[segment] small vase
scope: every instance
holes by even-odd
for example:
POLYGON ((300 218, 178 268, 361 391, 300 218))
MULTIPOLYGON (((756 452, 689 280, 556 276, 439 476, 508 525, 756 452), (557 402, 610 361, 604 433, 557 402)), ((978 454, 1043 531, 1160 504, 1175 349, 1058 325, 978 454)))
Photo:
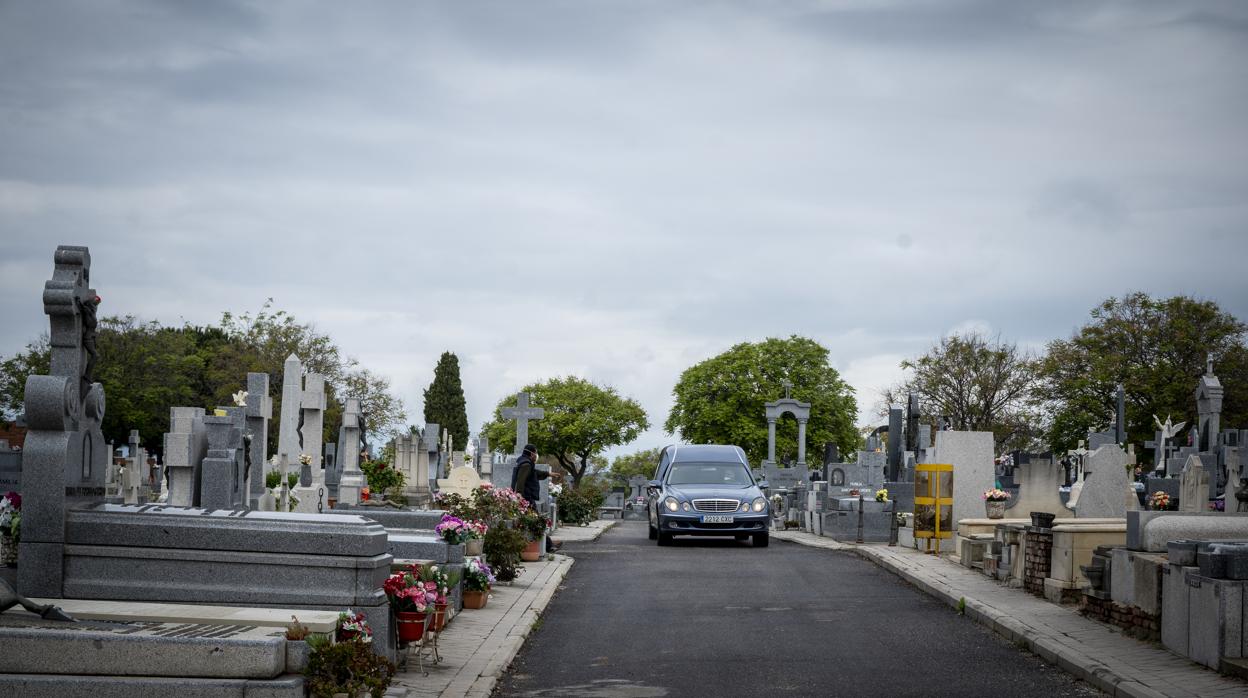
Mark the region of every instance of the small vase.
POLYGON ((987 519, 1003 519, 1005 515, 1005 501, 985 501, 987 519))
POLYGON ((521 553, 521 557, 522 561, 530 562, 534 562, 539 560, 541 556, 540 549, 540 541, 530 541, 525 547, 521 553))
POLYGON ((469 556, 480 556, 483 551, 483 540, 478 538, 473 538, 466 541, 464 555, 469 556))
POLYGON ((399 639, 405 642, 413 642, 421 640, 424 634, 426 627, 426 613, 422 612, 397 612, 396 614, 399 639))
POLYGON ((488 595, 486 591, 463 590, 463 605, 465 609, 472 609, 474 610, 484 608, 488 599, 488 595))

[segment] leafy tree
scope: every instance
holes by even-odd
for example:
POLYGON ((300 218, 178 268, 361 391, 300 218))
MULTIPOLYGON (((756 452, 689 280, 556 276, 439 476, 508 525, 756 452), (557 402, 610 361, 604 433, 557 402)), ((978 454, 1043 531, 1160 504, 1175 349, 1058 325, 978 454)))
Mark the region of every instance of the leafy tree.
MULTIPOLYGON (((812 405, 806 433, 808 459, 814 462, 820 458, 822 443, 835 442, 842 452, 849 452, 861 442, 854 425, 857 409, 852 387, 848 386, 830 364, 828 350, 813 340, 795 335, 787 339, 770 338, 758 343, 741 343, 684 371, 673 391, 675 401, 664 427, 690 443, 734 444, 743 448, 752 462, 759 462, 767 457, 768 432, 764 404, 784 396, 782 381, 792 382, 792 397, 812 405)), ((777 423, 777 459, 797 457, 797 421, 786 417, 777 423)))
POLYGON ((989 339, 975 332, 944 337, 921 356, 903 361, 901 367, 913 373, 899 385, 884 391, 884 404, 905 404, 908 393, 917 393, 924 408, 931 416, 941 415, 950 417, 954 429, 975 431, 992 431, 998 450, 1025 449, 1034 447, 1041 434, 1040 417, 1032 407, 1038 377, 1039 361, 1029 353, 1019 350, 1016 344, 1004 342, 999 338, 989 339))
MULTIPOLYGON (((546 409, 544 419, 529 422, 529 440, 538 450, 540 455, 553 457, 577 486, 596 464, 596 456, 608 448, 630 442, 650 426, 646 414, 637 401, 619 396, 614 388, 598 386, 584 379, 569 376, 527 386, 522 389, 531 394, 533 403, 546 409)), ((509 396, 501 401, 494 412, 493 420, 482 429, 493 446, 505 452, 515 451, 516 443, 515 421, 502 419, 501 410, 511 405, 513 398, 509 396)))
POLYGON ((608 473, 617 484, 626 484, 630 478, 639 475, 648 479, 653 476, 657 466, 660 448, 651 448, 615 457, 611 463, 608 473))
POLYGON ((1246 324, 1220 308, 1216 303, 1179 296, 1159 300, 1139 292, 1106 300, 1091 311, 1091 320, 1069 338, 1050 341, 1040 372, 1041 380, 1039 396, 1051 415, 1049 442, 1058 450, 1070 449, 1092 429, 1105 429, 1116 416, 1116 385, 1124 385, 1127 436, 1129 441, 1137 444, 1154 437, 1153 415, 1194 423, 1196 412, 1194 391, 1210 354, 1225 391, 1221 424, 1227 426, 1248 424, 1248 347, 1245 343, 1246 324))
POLYGON ((424 405, 424 416, 426 423, 435 423, 449 432, 454 444, 459 445, 461 451, 468 443, 469 429, 464 392, 461 383, 459 363, 456 355, 450 352, 443 352, 435 368, 433 380, 423 393, 424 405))
MULTIPOLYGON (((271 376, 270 393, 275 402, 274 415, 279 414, 283 361, 292 351, 301 357, 310 370, 325 374, 329 396, 325 421, 325 438, 333 441, 342 406, 337 394, 361 398, 371 432, 384 431, 403 419, 402 403, 390 393, 388 381, 359 367, 354 359, 345 358, 330 338, 282 311, 271 311, 271 300, 255 316, 224 314, 220 326, 165 327, 156 322, 141 322, 130 316, 101 318, 96 345, 100 355, 95 376, 104 386, 107 402, 103 430, 107 439, 124 444, 131 429, 138 429, 146 447, 159 451, 169 427, 170 406, 182 405, 210 407, 232 404, 231 394, 246 388, 246 372, 266 372, 271 376)), ((32 373, 48 373, 50 352, 46 336, 28 345, 26 350, 0 362, 0 410, 8 420, 23 412, 25 378, 32 373)), ((275 451, 278 429, 270 428, 270 451, 275 451)))

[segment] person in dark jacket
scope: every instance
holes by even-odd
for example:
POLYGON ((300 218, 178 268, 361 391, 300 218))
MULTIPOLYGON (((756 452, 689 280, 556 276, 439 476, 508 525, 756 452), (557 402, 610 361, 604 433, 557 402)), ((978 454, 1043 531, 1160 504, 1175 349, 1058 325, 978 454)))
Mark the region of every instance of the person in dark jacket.
MULTIPOLYGON (((540 480, 550 477, 550 472, 537 469, 536 464, 538 456, 536 447, 527 443, 518 459, 512 477, 512 489, 519 493, 536 512, 540 495, 540 480)), ((547 536, 546 541, 546 549, 551 552, 557 551, 560 546, 555 540, 547 536)))

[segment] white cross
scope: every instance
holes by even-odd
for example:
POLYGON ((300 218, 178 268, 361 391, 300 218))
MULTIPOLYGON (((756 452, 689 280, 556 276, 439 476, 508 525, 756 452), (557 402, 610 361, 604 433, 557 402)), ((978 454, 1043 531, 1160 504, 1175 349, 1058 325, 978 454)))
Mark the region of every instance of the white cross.
POLYGON ((519 456, 523 448, 528 442, 528 423, 529 419, 538 420, 544 418, 545 410, 539 407, 531 407, 529 403, 530 395, 526 392, 518 392, 517 397, 517 406, 501 409, 502 418, 516 420, 516 434, 515 455, 519 456))

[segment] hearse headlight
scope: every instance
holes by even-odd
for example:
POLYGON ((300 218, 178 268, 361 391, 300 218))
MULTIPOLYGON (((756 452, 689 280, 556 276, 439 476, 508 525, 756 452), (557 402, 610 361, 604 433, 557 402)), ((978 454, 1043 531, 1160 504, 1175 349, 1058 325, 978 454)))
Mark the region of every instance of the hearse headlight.
POLYGON ((759 497, 753 500, 752 507, 754 512, 762 512, 766 510, 767 505, 767 501, 764 497, 759 497))
POLYGON ((670 496, 664 499, 664 504, 668 510, 672 512, 676 512, 679 508, 679 504, 677 500, 673 497, 670 496))
POLYGON ((741 512, 748 512, 750 509, 750 501, 742 502, 740 509, 741 512))
POLYGON ((691 510, 691 506, 689 502, 682 502, 681 505, 681 509, 686 512, 690 511, 691 510))

